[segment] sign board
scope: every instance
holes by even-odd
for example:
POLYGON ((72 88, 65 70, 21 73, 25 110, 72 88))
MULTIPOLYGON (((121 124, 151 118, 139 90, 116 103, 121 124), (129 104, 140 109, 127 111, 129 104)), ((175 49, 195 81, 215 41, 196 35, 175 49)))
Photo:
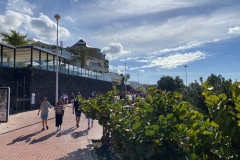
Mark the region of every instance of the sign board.
POLYGON ((10 105, 10 88, 8 87, 0 87, 0 123, 3 123, 8 122, 9 113, 10 105))

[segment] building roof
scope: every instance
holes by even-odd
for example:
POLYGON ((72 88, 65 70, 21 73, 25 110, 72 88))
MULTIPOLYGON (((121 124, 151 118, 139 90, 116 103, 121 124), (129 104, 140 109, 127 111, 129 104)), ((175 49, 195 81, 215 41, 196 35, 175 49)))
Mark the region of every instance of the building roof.
POLYGON ((77 42, 82 42, 87 43, 81 39, 77 42))
POLYGON ((6 43, 4 43, 0 41, 0 45, 6 46, 6 47, 14 49, 17 47, 10 45, 6 43))
MULTIPOLYGON (((31 45, 27 45, 25 46, 18 46, 15 48, 31 48, 32 46, 33 49, 37 49, 37 50, 45 52, 56 56, 56 53, 51 50, 45 49, 46 48, 42 48, 35 46, 31 45)), ((59 54, 57 55, 62 58, 67 58, 59 54)), ((60 50, 59 51, 60 53, 60 50)))

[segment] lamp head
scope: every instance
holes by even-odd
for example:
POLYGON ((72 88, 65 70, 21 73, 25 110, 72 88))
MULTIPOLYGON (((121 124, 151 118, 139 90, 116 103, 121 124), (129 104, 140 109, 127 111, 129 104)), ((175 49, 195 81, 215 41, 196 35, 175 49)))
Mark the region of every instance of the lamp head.
POLYGON ((61 17, 60 16, 59 14, 55 14, 54 18, 58 21, 61 17))

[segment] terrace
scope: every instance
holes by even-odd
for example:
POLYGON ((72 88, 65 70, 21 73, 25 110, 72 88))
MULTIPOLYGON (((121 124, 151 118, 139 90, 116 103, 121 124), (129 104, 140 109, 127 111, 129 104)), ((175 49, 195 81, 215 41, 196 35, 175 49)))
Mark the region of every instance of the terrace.
MULTIPOLYGON (((38 47, 32 45, 24 46, 20 46, 16 47, 0 42, 0 51, 1 61, 0 66, 6 67, 17 68, 32 67, 55 72, 56 68, 56 53, 49 51, 49 50, 38 47)), ((67 57, 60 54, 58 55, 59 59, 58 58, 59 66, 59 72, 65 74, 73 75, 78 76, 94 79, 102 80, 105 81, 112 82, 111 77, 107 75, 96 72, 73 65, 72 65, 67 57)))

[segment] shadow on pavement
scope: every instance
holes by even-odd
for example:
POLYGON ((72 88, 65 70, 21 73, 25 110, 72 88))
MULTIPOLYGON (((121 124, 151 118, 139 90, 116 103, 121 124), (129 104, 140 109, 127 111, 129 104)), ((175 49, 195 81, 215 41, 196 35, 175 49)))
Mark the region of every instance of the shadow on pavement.
POLYGON ((88 130, 83 130, 85 131, 75 132, 71 133, 71 136, 74 138, 72 139, 76 139, 82 136, 88 135, 88 130))
POLYGON ((26 144, 28 142, 32 139, 30 138, 42 132, 41 130, 24 136, 23 135, 19 137, 15 138, 17 139, 12 140, 12 142, 6 145, 11 145, 17 143, 18 142, 25 141, 26 144))
POLYGON ((79 149, 76 151, 69 153, 65 156, 61 158, 57 159, 58 160, 94 160, 92 152, 90 148, 89 149, 89 145, 88 147, 83 149, 79 149))
MULTIPOLYGON (((22 127, 9 131, 2 133, 0 135, 2 135, 15 131, 29 127, 37 124, 42 123, 42 121, 41 121, 39 122, 38 122, 28 125, 22 127)), ((55 119, 55 117, 51 118, 49 118, 48 121, 51 120, 55 119)))
POLYGON ((68 129, 58 133, 56 136, 57 137, 58 137, 72 133, 76 128, 74 127, 72 127, 68 129))
POLYGON ((38 143, 44 141, 48 139, 56 134, 56 132, 52 132, 52 133, 46 135, 38 139, 36 139, 32 140, 30 144, 33 144, 38 143))

